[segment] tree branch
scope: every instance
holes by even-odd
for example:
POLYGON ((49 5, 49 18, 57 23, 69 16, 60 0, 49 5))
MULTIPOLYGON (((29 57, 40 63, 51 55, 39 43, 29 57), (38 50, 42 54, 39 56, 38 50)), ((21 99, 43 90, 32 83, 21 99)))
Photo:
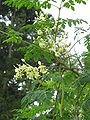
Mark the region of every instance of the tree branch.
POLYGON ((1 33, 8 35, 9 34, 5 32, 1 30, 0 30, 1 33))
POLYGON ((90 35, 90 34, 84 36, 83 37, 76 41, 70 49, 69 52, 71 51, 76 44, 89 35, 90 35))

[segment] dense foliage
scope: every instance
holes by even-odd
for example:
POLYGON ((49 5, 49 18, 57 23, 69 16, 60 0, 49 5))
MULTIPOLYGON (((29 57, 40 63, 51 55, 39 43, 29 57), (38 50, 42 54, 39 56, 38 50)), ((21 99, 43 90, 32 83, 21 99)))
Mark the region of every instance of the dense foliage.
MULTIPOLYGON (((13 37, 13 33, 18 30, 19 31, 19 28, 23 26, 24 25, 28 24, 32 24, 34 20, 35 16, 35 14, 34 9, 27 10, 26 8, 25 8, 18 10, 16 8, 8 7, 2 3, 6 0, 1 0, 0 3, 0 120, 9 120, 11 119, 13 115, 12 110, 20 107, 22 97, 26 94, 26 89, 25 89, 21 91, 19 90, 21 81, 18 80, 16 83, 14 79, 13 78, 14 74, 15 76, 15 71, 13 65, 17 65, 15 64, 20 63, 22 58, 23 58, 24 54, 22 52, 18 51, 19 45, 20 44, 14 44, 8 43, 10 44, 4 43, 3 42, 4 40, 9 38, 10 35, 12 39, 13 37), (33 14, 28 14, 31 12, 33 14)), ((23 38, 25 38, 25 40, 28 33, 24 35, 23 34, 23 38)), ((18 32, 14 35, 18 34, 20 33, 18 32)), ((29 87, 29 85, 25 85, 28 87, 29 87)), ((23 43, 22 45, 19 46, 23 46, 23 43)))
POLYGON ((0 55, 2 59, 0 59, 1 63, 0 66, 0 79, 1 77, 0 94, 0 120, 7 120, 11 119, 16 120, 60 120, 89 120, 90 118, 90 87, 89 89, 90 81, 90 34, 88 34, 90 30, 90 26, 85 20, 79 19, 74 20, 69 18, 65 19, 61 18, 60 14, 62 8, 66 8, 75 11, 75 4, 86 4, 86 0, 62 0, 58 8, 59 13, 58 14, 58 19, 55 21, 52 15, 46 14, 42 11, 42 8, 46 9, 46 8, 50 9, 51 7, 56 1, 52 0, 52 2, 48 0, 41 1, 35 0, 32 1, 28 0, 2 0, 0 9, 3 10, 1 14, 1 19, 5 19, 7 16, 11 22, 8 26, 3 22, 1 22, 0 27, 0 40, 1 44, 0 55), (80 41, 84 41, 84 45, 87 49, 87 51, 80 55, 75 52, 74 55, 71 51, 77 43, 82 42, 80 41), (74 44, 68 42, 68 31, 64 28, 73 26, 77 26, 75 31, 74 44), (82 24, 87 24, 88 28, 86 29, 82 27, 78 27, 78 25, 82 24), (81 38, 79 38, 78 35, 83 35, 81 34, 85 35, 81 38), (21 105, 19 104, 21 100, 21 105))

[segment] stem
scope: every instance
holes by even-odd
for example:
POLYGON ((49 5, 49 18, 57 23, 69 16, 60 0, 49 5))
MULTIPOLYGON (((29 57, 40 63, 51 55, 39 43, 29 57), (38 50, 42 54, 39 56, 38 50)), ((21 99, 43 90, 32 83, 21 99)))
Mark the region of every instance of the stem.
POLYGON ((80 96, 81 95, 84 88, 86 87, 87 83, 88 82, 86 82, 81 89, 79 93, 79 98, 80 96))
POLYGON ((9 58, 11 58, 12 53, 12 49, 13 45, 12 43, 9 47, 9 56, 8 54, 9 58))
POLYGON ((62 78, 62 95, 61 104, 60 115, 62 118, 62 108, 64 97, 64 82, 62 78))
POLYGON ((77 61, 78 59, 79 65, 82 69, 83 67, 83 66, 75 50, 74 50, 76 55, 77 61))
POLYGON ((0 30, 1 33, 8 35, 9 34, 5 32, 0 30))
POLYGON ((76 44, 86 37, 90 35, 89 33, 88 35, 86 35, 81 38, 75 42, 72 46, 69 51, 70 52, 76 44))
POLYGON ((84 88, 87 84, 88 83, 85 83, 80 92, 79 89, 79 84, 77 84, 77 105, 76 103, 77 111, 77 120, 79 120, 79 99, 82 92, 84 88))
MULTIPOLYGON (((14 28, 14 24, 15 16, 15 10, 12 15, 11 22, 11 28, 14 28)), ((13 44, 11 43, 9 47, 9 56, 8 54, 9 58, 11 58, 12 54, 12 50, 13 44)))
MULTIPOLYGON (((79 91, 79 83, 77 81, 77 92, 76 105, 76 112, 77 120, 79 120, 79 94, 80 96, 79 91)), ((79 74, 78 77, 80 76, 79 74)))
MULTIPOLYGON (((61 14, 61 10, 62 6, 61 8, 62 4, 62 0, 61 1, 59 9, 58 7, 59 11, 58 18, 59 19, 61 14)), ((55 34, 55 42, 56 40, 58 28, 58 22, 57 24, 55 34)))
POLYGON ((76 103, 77 109, 77 120, 79 120, 79 85, 77 83, 77 105, 76 103))
MULTIPOLYGON (((62 72, 59 66, 59 72, 61 72, 62 85, 62 96, 60 104, 60 115, 62 118, 62 108, 64 97, 64 82, 62 78, 62 72)), ((59 19, 61 14, 61 10, 62 6, 61 8, 62 4, 62 0, 61 1, 59 9, 58 19, 59 19)), ((58 23, 57 23, 55 35, 55 42, 56 40, 58 29, 58 23)), ((60 81, 59 84, 57 95, 58 96, 59 92, 60 85, 60 81)), ((58 98, 58 97, 57 97, 57 98, 58 98)))

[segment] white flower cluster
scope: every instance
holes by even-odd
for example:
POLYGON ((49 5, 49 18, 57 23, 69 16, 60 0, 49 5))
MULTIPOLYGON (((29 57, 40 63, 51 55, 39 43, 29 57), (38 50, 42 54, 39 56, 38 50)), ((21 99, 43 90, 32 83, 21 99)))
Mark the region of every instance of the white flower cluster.
POLYGON ((59 40, 56 42, 51 38, 46 39, 48 40, 43 40, 42 37, 39 41, 39 45, 40 47, 48 50, 54 52, 56 57, 59 57, 63 54, 66 58, 68 56, 69 52, 68 53, 68 48, 70 44, 63 44, 62 45, 61 40, 59 40))
POLYGON ((16 75, 14 76, 17 80, 17 78, 22 78, 25 74, 26 76, 26 78, 29 79, 33 80, 38 78, 42 72, 42 74, 48 73, 47 72, 46 66, 42 65, 40 61, 38 61, 39 67, 34 67, 26 63, 24 59, 21 60, 25 63, 22 65, 19 64, 17 68, 16 66, 15 69, 16 75))
MULTIPOLYGON (((48 26, 43 28, 43 30, 41 30, 41 28, 38 30, 37 31, 38 36, 37 39, 40 47, 48 50, 49 51, 54 52, 55 56, 57 57, 61 57, 62 54, 65 58, 66 57, 69 55, 68 48, 70 44, 64 43, 65 44, 61 43, 66 40, 67 40, 68 36, 68 33, 63 32, 65 33, 59 33, 61 34, 57 37, 55 37, 56 35, 54 31, 58 32, 57 31, 56 28, 57 30, 58 21, 56 20, 54 24, 51 28, 48 26), (56 39, 58 40, 55 40, 56 39)), ((48 14, 44 14, 41 12, 39 17, 37 12, 36 11, 37 19, 36 17, 36 22, 44 21, 48 18, 48 14)), ((58 29, 61 29, 60 25, 59 27, 58 25, 58 29)), ((49 18, 49 19, 53 19, 51 18, 53 17, 49 18)), ((35 44, 35 39, 34 42, 35 44)))

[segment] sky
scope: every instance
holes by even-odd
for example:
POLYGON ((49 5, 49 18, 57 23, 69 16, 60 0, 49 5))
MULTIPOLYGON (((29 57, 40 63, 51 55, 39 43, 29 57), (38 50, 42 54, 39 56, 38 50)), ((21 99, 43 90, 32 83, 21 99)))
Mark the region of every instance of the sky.
MULTIPOLYGON (((76 4, 75 7, 75 11, 69 10, 71 9, 63 8, 62 7, 61 14, 61 18, 65 18, 78 19, 76 18, 81 19, 82 19, 86 21, 90 24, 90 12, 89 14, 90 10, 90 0, 88 0, 86 5, 82 4, 76 4)), ((52 5, 51 9, 47 9, 43 11, 46 12, 47 12, 53 15, 53 16, 56 20, 58 17, 58 8, 57 8, 53 6, 52 5)), ((72 46, 73 45, 75 41, 73 40, 74 36, 74 29, 75 31, 74 25, 72 28, 68 27, 66 28, 69 33, 69 36, 68 41, 71 41, 72 42, 72 46)), ((75 47, 75 49, 79 55, 80 54, 84 52, 82 51, 86 51, 86 49, 83 44, 84 41, 82 41, 81 44, 77 44, 75 47)), ((55 5, 59 7, 60 3, 61 0, 57 0, 57 1, 56 5, 54 2, 55 5)), ((85 28, 87 28, 87 25, 85 24, 80 25, 83 26, 85 28)), ((82 35, 79 37, 84 37, 82 35)), ((74 49, 71 51, 74 52, 74 49)))

